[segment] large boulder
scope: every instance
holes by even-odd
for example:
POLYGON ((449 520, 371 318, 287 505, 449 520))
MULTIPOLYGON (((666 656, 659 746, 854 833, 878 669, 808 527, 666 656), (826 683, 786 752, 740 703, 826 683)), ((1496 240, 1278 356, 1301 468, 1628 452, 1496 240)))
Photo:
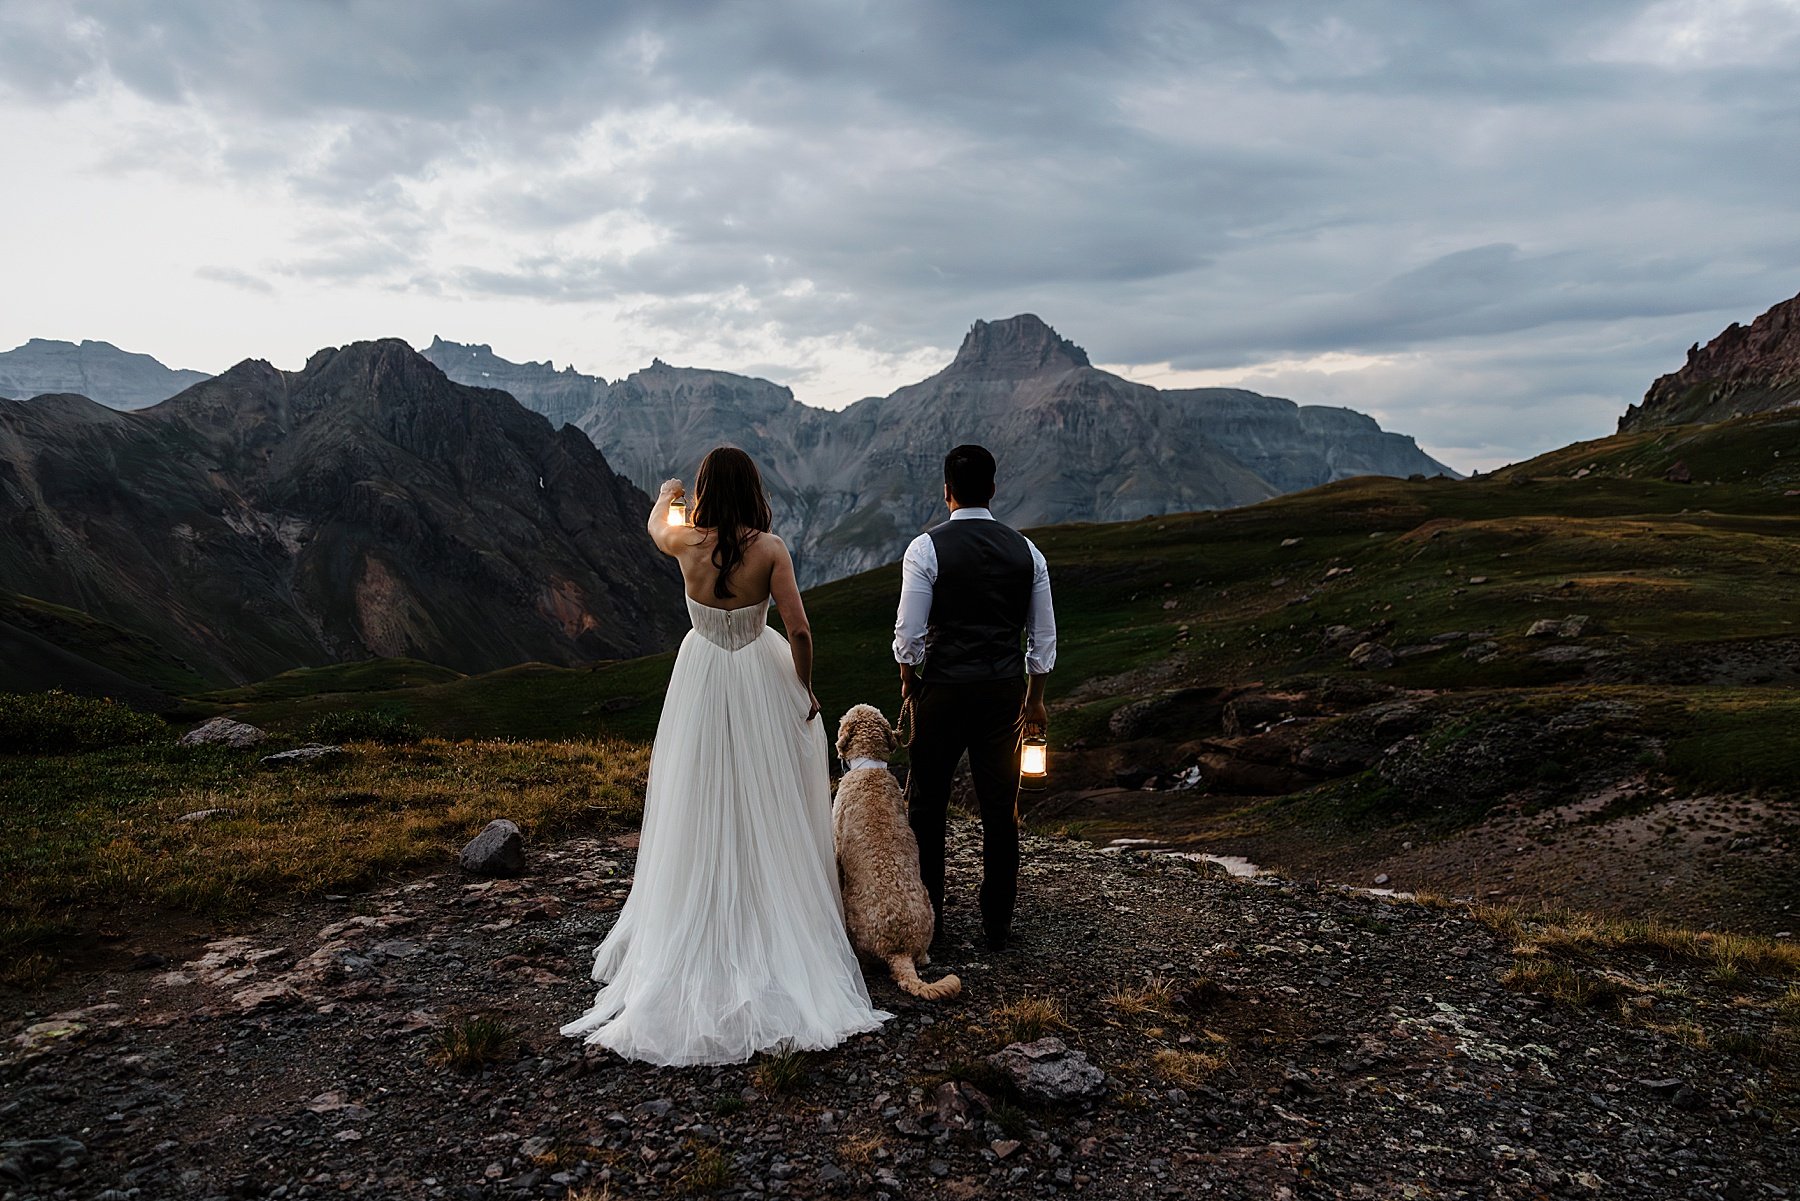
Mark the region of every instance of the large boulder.
POLYGON ((521 874, 525 866, 522 835, 518 825, 507 819, 494 819, 459 853, 459 864, 466 870, 478 875, 494 877, 513 877, 521 874))
POLYGON ((987 1062, 1005 1076, 1023 1097, 1040 1103, 1059 1104, 1088 1100, 1098 1096, 1105 1091, 1105 1076, 1082 1052, 1068 1048, 1059 1038, 1047 1037, 1028 1043, 1013 1043, 990 1057, 987 1062))
POLYGON ((265 731, 252 725, 221 716, 209 720, 187 732, 179 740, 179 745, 187 746, 204 745, 221 745, 236 749, 248 749, 266 741, 269 736, 265 731))
POLYGON ((1392 667, 1395 661, 1394 653, 1388 648, 1379 643, 1371 641, 1359 644, 1350 652, 1349 659, 1353 667, 1364 670, 1385 670, 1392 667))
POLYGON ((1121 742, 1157 737, 1190 738, 1218 727, 1220 704, 1218 689, 1188 688, 1164 693, 1124 705, 1109 716, 1108 726, 1111 737, 1121 742))

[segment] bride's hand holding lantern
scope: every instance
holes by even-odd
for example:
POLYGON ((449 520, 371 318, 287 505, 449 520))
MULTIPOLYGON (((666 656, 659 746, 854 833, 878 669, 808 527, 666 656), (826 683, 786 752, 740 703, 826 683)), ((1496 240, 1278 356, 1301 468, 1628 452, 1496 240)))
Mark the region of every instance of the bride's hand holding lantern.
POLYGON ((689 524, 684 484, 678 479, 669 479, 661 487, 660 498, 667 501, 667 524, 671 526, 685 526, 689 524))

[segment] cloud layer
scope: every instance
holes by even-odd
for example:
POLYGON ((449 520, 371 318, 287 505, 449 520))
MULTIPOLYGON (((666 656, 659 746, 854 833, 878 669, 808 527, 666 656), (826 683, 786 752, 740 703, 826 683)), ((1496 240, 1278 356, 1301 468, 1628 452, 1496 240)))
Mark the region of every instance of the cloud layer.
POLYGON ((1800 161, 1786 146, 1800 109, 1790 67, 1800 49, 1800 0, 1390 3, 851 3, 271 3, 18 0, 0 9, 0 148, 11 166, 0 221, 19 242, 10 273, 35 303, 0 319, 0 337, 97 337, 206 369, 249 355, 296 361, 317 344, 387 334, 486 341, 511 358, 553 358, 611 376, 660 357, 771 375, 825 405, 891 389, 942 365, 970 320, 1035 310, 1107 365, 1151 382, 1222 381, 1370 411, 1466 469, 1598 434, 1693 342, 1800 289, 1800 238, 1791 221, 1800 161))

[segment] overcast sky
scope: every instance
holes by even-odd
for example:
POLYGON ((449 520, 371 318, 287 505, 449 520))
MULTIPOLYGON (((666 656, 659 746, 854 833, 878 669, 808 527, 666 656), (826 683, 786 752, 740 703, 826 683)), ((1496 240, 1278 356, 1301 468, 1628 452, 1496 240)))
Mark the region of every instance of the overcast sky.
POLYGON ((100 339, 204 371, 256 356, 293 368, 314 348, 391 334, 424 346, 434 334, 616 378, 652 358, 764 375, 830 408, 919 379, 943 366, 972 320, 1036 311, 1108 368, 1159 385, 1215 382, 1368 411, 1465 471, 1612 431, 1619 412, 1696 342, 1800 290, 1800 0, 1369 0, 1140 3, 1087 0, 675 3, 313 2, 0 2, 0 348, 35 337, 100 339))

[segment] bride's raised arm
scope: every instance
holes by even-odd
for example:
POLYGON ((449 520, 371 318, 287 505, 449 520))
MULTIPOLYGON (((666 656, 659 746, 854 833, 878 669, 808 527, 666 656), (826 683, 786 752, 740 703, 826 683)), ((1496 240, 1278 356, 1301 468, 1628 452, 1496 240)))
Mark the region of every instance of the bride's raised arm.
POLYGON ((680 479, 671 478, 664 482, 647 520, 647 531, 660 550, 669 555, 676 555, 685 535, 691 535, 691 526, 687 524, 670 525, 668 520, 671 501, 685 496, 685 487, 680 479))
POLYGON ((811 628, 806 614, 789 551, 780 539, 770 535, 775 551, 775 560, 770 582, 770 592, 778 608, 789 642, 796 674, 802 686, 809 692, 810 708, 807 717, 809 721, 819 713, 819 704, 812 690, 814 649, 811 628))

